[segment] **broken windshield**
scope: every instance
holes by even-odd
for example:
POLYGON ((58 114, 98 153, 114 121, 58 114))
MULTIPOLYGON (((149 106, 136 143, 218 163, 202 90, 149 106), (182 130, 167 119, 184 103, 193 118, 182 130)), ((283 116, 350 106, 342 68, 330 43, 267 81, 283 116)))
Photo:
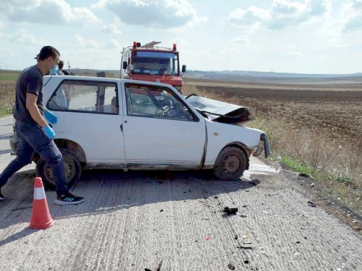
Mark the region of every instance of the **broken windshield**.
POLYGON ((179 75, 178 54, 171 52, 158 52, 142 51, 138 51, 133 54, 133 67, 132 74, 139 74, 162 75, 170 75, 177 76, 179 75))

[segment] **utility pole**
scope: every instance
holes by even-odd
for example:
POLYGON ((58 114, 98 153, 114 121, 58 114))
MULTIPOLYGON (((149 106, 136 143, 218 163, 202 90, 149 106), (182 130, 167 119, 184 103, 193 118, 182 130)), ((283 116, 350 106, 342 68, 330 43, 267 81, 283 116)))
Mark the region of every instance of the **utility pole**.
POLYGON ((70 74, 70 64, 68 60, 68 71, 70 74))

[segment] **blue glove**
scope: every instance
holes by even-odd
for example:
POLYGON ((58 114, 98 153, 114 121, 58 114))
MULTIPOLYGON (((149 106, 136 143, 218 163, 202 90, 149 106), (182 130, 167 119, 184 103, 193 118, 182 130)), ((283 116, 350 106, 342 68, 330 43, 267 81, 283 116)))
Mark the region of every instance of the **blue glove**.
POLYGON ((54 115, 51 111, 47 110, 46 109, 44 115, 47 120, 52 124, 56 124, 57 123, 57 119, 58 119, 56 115, 54 115))
POLYGON ((55 133, 53 129, 48 125, 44 127, 43 130, 47 136, 51 139, 54 139, 55 135, 55 133))

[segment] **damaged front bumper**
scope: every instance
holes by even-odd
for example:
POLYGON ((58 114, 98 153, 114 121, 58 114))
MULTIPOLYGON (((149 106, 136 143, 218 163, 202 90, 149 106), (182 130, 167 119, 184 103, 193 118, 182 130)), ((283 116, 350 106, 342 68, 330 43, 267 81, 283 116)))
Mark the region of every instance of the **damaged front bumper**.
POLYGON ((269 142, 268 135, 265 133, 264 133, 260 135, 260 141, 259 145, 253 153, 253 156, 256 157, 260 156, 260 155, 264 150, 265 158, 266 158, 270 156, 271 152, 271 150, 269 142))

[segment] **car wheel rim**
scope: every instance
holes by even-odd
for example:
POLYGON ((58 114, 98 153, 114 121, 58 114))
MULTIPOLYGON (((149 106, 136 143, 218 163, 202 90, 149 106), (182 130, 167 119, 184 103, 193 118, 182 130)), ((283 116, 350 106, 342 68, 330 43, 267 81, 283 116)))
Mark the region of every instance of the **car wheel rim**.
MULTIPOLYGON (((64 166, 65 178, 67 183, 73 178, 74 174, 74 167, 73 165, 68 159, 64 158, 64 166)), ((55 183, 52 171, 49 165, 47 163, 45 170, 45 175, 48 180, 55 184, 55 183)))
POLYGON ((236 157, 238 156, 232 155, 230 155, 226 157, 223 162, 223 171, 227 173, 232 174, 236 173, 239 169, 241 165, 240 160, 236 157))

